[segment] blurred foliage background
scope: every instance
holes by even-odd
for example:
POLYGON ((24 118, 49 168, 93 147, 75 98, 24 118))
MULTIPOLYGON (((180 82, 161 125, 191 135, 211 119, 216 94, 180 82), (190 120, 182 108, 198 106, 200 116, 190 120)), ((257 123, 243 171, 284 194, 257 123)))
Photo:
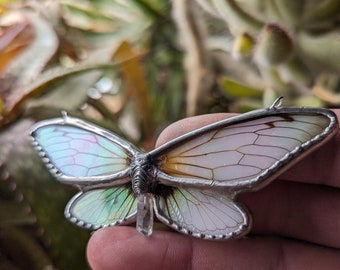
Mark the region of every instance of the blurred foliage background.
POLYGON ((168 124, 180 118, 198 114, 224 111, 241 112, 268 106, 279 96, 285 96, 285 105, 335 107, 340 106, 340 0, 255 0, 251 1, 237 0, 73 0, 34 0, 20 1, 0 0, 0 269, 86 269, 85 248, 89 233, 70 224, 63 216, 63 209, 75 190, 54 181, 30 146, 27 130, 37 120, 60 116, 61 110, 66 110, 68 114, 92 121, 113 131, 145 150, 150 150, 159 132, 168 124))

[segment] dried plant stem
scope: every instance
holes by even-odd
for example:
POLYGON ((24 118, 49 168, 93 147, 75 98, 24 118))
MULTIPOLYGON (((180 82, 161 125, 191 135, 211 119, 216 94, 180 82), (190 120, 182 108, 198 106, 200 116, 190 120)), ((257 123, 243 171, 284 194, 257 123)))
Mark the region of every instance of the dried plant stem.
POLYGON ((209 95, 211 89, 214 82, 214 74, 212 68, 212 62, 205 43, 206 39, 204 29, 198 14, 197 4, 192 0, 173 0, 173 15, 177 25, 182 43, 185 53, 185 68, 187 80, 187 115, 193 115, 201 111, 205 104, 209 103, 211 99, 209 95))

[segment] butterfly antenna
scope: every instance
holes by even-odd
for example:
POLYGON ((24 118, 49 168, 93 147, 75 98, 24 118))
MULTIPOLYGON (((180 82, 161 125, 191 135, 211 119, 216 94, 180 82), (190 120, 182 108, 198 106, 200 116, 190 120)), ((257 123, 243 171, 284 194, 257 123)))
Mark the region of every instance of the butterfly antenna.
POLYGON ((64 111, 61 111, 62 118, 66 121, 66 120, 68 117, 68 116, 67 112, 63 110, 64 111))
POLYGON ((281 96, 277 98, 269 108, 270 110, 275 109, 276 109, 280 108, 283 102, 284 97, 282 96, 281 96))

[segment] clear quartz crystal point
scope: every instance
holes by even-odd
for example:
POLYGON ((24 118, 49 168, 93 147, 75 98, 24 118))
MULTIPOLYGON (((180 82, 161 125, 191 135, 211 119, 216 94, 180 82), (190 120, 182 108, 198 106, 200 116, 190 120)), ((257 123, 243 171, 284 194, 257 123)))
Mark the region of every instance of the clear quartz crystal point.
POLYGON ((153 202, 152 195, 148 193, 144 194, 142 194, 138 195, 138 201, 137 218, 136 227, 139 232, 146 236, 150 236, 152 234, 153 230, 153 202))

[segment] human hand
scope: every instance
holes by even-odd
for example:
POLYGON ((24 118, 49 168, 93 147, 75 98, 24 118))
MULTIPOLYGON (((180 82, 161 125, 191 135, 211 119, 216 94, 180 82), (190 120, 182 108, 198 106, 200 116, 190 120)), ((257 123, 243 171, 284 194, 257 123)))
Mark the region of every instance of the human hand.
MULTIPOLYGON (((251 211, 253 218, 253 226, 250 235, 241 239, 222 241, 213 241, 198 239, 174 232, 164 231, 154 231, 151 237, 147 238, 136 231, 134 227, 119 226, 102 229, 94 233, 88 244, 87 254, 89 263, 94 270, 109 269, 119 269, 123 270, 134 269, 232 269, 245 270, 258 269, 340 269, 340 164, 340 132, 334 138, 299 162, 268 186, 259 191, 242 194, 237 198, 251 211)), ((157 143, 159 145, 191 130, 225 118, 227 114, 217 114, 194 117, 177 122, 167 128, 160 136, 157 143)), ((337 113, 340 120, 340 109, 337 113)))

